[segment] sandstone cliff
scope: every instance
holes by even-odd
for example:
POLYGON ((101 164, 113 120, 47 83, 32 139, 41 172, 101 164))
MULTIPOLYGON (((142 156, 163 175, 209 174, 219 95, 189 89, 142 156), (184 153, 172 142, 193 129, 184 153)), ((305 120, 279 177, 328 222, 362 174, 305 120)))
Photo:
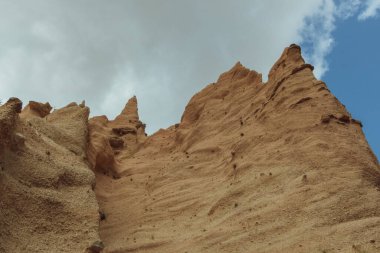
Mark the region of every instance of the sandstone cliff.
POLYGON ((260 74, 244 67, 239 63, 193 97, 187 106, 179 124, 151 135, 132 153, 127 150, 120 150, 116 173, 122 178, 114 179, 98 173, 96 191, 100 206, 108 217, 100 223, 100 235, 107 246, 105 252, 345 252, 365 249, 371 252, 380 251, 380 206, 379 202, 380 170, 379 163, 368 146, 362 131, 360 122, 352 118, 345 108, 331 93, 322 81, 315 79, 312 66, 304 63, 299 46, 293 45, 286 49, 270 71, 268 83, 263 84, 260 74))
POLYGON ((270 70, 268 82, 262 83, 261 74, 246 68, 239 63, 193 97, 186 107, 180 123, 146 137, 144 124, 139 119, 136 97, 131 98, 119 116, 112 120, 103 115, 87 120, 88 108, 74 104, 51 113, 51 105, 32 102, 20 114, 21 102, 14 98, 0 108, 0 213, 0 252, 68 252, 101 251, 100 239, 105 245, 103 252, 365 252, 380 252, 380 167, 363 134, 361 122, 353 118, 345 108, 331 93, 324 82, 316 79, 313 74, 313 66, 304 62, 299 45, 290 45, 270 70))
POLYGON ((46 111, 47 106, 40 104, 30 103, 20 115, 22 104, 18 99, 11 99, 6 104, 0 107, 0 232, 0 252, 83 252, 94 243, 100 240, 98 234, 98 205, 92 188, 95 184, 95 176, 88 168, 86 159, 88 108, 73 104, 49 114, 51 108, 46 111))

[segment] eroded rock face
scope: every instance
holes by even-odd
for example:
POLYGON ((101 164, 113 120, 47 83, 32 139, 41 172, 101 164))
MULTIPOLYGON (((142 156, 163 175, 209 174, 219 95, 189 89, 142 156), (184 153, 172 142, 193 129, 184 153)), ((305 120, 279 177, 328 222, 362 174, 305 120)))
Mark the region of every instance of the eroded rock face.
POLYGON ((50 114, 50 112, 52 109, 51 105, 47 102, 48 103, 42 103, 34 101, 29 101, 29 103, 23 110, 21 116, 28 117, 34 116, 43 118, 50 114))
MULTIPOLYGON (((312 66, 302 59, 300 46, 292 45, 286 49, 270 71, 268 82, 262 83, 261 75, 237 63, 233 68, 220 76, 216 83, 210 84, 192 98, 186 108, 180 123, 157 132, 143 141, 133 153, 119 152, 116 172, 120 177, 117 181, 98 172, 96 190, 100 206, 107 214, 107 220, 100 223, 100 234, 108 252, 303 252, 340 252, 349 252, 354 248, 374 252, 380 251, 380 246, 371 240, 379 241, 380 211, 380 169, 378 161, 368 146, 359 123, 351 117, 345 108, 331 93, 322 81, 315 79, 312 66)), ((129 121, 120 117, 120 128, 129 121)))
POLYGON ((124 147, 124 140, 119 137, 111 137, 109 140, 109 142, 112 148, 116 149, 120 149, 124 147))
POLYGON ((77 106, 59 109, 48 115, 43 119, 33 114, 24 114, 23 118, 18 117, 21 110, 21 101, 14 99, 0 107, 0 142, 2 147, 0 154, 0 252, 84 252, 95 241, 99 241, 98 228, 98 206, 92 187, 95 182, 94 174, 89 168, 86 162, 88 108, 81 108, 77 106))
POLYGON ((127 103, 121 114, 117 116, 114 120, 108 120, 107 116, 92 117, 89 122, 90 140, 88 150, 88 156, 91 167, 93 170, 109 176, 117 177, 119 164, 123 157, 129 156, 135 152, 141 143, 143 143, 146 137, 145 130, 145 125, 139 120, 136 97, 132 97, 127 103))
POLYGON ((4 148, 9 147, 7 148, 12 148, 14 142, 13 142, 15 134, 15 127, 17 124, 19 119, 18 114, 21 110, 22 106, 22 102, 18 99, 16 98, 12 98, 7 101, 7 103, 2 106, 1 105, 0 116, 0 155, 4 148))
POLYGON ((302 59, 300 46, 292 45, 285 49, 270 71, 268 82, 263 84, 261 74, 246 68, 239 62, 217 80, 193 96, 186 107, 180 123, 146 137, 144 124, 139 119, 136 96, 130 99, 119 116, 110 121, 105 115, 88 119, 89 109, 83 104, 72 103, 49 114, 42 103, 21 112, 21 101, 14 98, 0 108, 0 252, 258 252, 348 252, 352 251, 380 252, 379 236, 380 218, 380 167, 363 134, 360 121, 354 119, 342 104, 333 96, 324 83, 313 76, 313 67, 302 59), (93 189, 96 193, 100 208, 96 202, 93 189))

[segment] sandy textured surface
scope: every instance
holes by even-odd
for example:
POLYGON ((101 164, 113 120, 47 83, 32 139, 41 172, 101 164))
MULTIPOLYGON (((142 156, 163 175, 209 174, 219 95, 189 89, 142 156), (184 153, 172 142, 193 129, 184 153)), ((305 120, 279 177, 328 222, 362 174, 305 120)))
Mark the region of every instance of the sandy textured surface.
POLYGON ((73 104, 49 114, 51 107, 46 105, 30 103, 19 116, 18 112, 22 102, 16 99, 0 107, 0 244, 0 253, 39 252, 83 252, 95 242, 99 240, 98 231, 99 218, 98 213, 98 206, 92 186, 95 180, 94 174, 88 167, 86 160, 88 108, 73 104))
POLYGON ((286 48, 270 72, 268 82, 262 83, 261 74, 246 68, 239 63, 193 97, 186 107, 181 122, 147 137, 145 126, 139 118, 136 97, 131 98, 119 116, 112 120, 103 115, 88 119, 88 108, 74 103, 50 113, 51 105, 31 101, 21 113, 21 100, 12 99, 0 109, 0 252, 85 252, 94 242, 102 240, 87 252, 99 252, 103 242, 105 247, 102 253, 149 252, 175 253, 212 252, 292 253, 311 252, 330 253, 337 252, 380 253, 380 167, 363 134, 361 122, 353 118, 329 90, 324 82, 316 79, 313 74, 313 67, 302 59, 301 50, 296 44, 286 48))
POLYGON ((122 136, 127 148, 115 151, 116 164, 113 168, 113 177, 104 172, 97 172, 96 193, 102 210, 106 215, 100 226, 100 235, 106 246, 105 252, 309 252, 380 252, 380 167, 363 134, 360 122, 352 118, 345 108, 330 92, 324 83, 314 77, 311 65, 304 63, 298 46, 290 45, 271 69, 268 82, 263 85, 260 74, 247 69, 238 63, 229 71, 221 75, 217 82, 209 85, 193 97, 187 106, 180 123, 167 129, 159 131, 142 142, 134 135, 129 133, 122 136))

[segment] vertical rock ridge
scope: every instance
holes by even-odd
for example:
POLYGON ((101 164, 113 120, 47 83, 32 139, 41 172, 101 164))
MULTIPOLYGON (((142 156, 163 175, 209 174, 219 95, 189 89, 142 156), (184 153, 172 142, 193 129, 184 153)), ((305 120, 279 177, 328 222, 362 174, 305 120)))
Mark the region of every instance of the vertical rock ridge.
POLYGON ((379 191, 380 165, 373 157, 360 125, 331 93, 323 82, 315 78, 312 72, 313 67, 303 61, 299 45, 291 45, 286 49, 270 71, 268 82, 263 85, 260 74, 246 68, 240 63, 221 75, 216 83, 209 84, 190 99, 179 124, 163 129, 148 137, 132 155, 121 155, 118 170, 119 180, 110 180, 102 174, 97 174, 97 192, 100 205, 109 216, 106 222, 101 222, 99 230, 109 252, 187 252, 258 252, 313 252, 318 249, 327 251, 339 248, 343 252, 352 250, 354 243, 356 248, 370 249, 376 252, 380 249, 376 243, 380 221, 379 191))
POLYGON ((91 166, 93 170, 109 176, 118 177, 118 169, 121 157, 129 156, 138 149, 141 143, 146 139, 145 124, 140 121, 138 113, 137 100, 136 96, 129 99, 121 113, 113 120, 108 120, 106 116, 94 117, 89 120, 90 141, 89 144, 88 155, 91 166))
POLYGON ((139 119, 137 103, 137 99, 136 96, 133 96, 133 97, 129 99, 122 111, 114 120, 115 123, 123 124, 134 123, 135 123, 140 120, 139 119))
POLYGON ((331 94, 325 83, 313 77, 312 66, 303 60, 299 45, 289 45, 269 72, 268 83, 263 83, 260 74, 243 66, 240 62, 192 97, 185 109, 181 122, 147 137, 144 124, 139 119, 137 97, 132 97, 118 116, 113 121, 102 115, 88 119, 89 109, 83 104, 71 103, 42 117, 40 112, 46 104, 37 104, 33 112, 23 111, 20 118, 21 101, 13 99, 0 108, 0 161, 0 252, 84 252, 100 252, 104 247, 104 252, 190 252, 274 252, 353 251, 380 252, 378 238, 380 222, 380 166, 365 138, 361 122, 353 118, 343 105, 331 94), (96 194, 99 210, 92 188, 96 194))
MULTIPOLYGON (((98 232, 98 206, 93 188, 95 181, 94 173, 90 170, 86 162, 86 149, 88 138, 87 126, 89 109, 73 105, 55 111, 43 118, 38 115, 29 115, 24 118, 19 116, 22 105, 20 100, 14 98, 0 108, 0 143, 3 147, 0 153, 0 252, 8 253, 19 252, 83 252, 95 242, 100 240, 98 232)), ((38 107, 44 105, 36 102, 38 107)))

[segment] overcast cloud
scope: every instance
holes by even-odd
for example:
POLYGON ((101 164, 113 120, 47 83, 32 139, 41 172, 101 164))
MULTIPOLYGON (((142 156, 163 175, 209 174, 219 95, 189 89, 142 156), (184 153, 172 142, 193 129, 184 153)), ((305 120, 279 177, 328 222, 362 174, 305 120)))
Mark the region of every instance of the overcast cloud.
POLYGON ((343 19, 356 15, 361 20, 376 16, 380 4, 378 0, 357 1, 307 0, 190 0, 137 0, 133 1, 71 0, 0 0, 0 98, 4 100, 11 96, 16 96, 26 102, 30 100, 49 101, 54 107, 60 107, 72 101, 80 102, 84 99, 94 115, 105 114, 111 118, 118 114, 130 96, 138 95, 140 119, 148 124, 148 133, 166 127, 179 121, 184 108, 191 96, 239 61, 244 65, 265 75, 286 46, 294 42, 305 45, 305 56, 316 68, 315 73, 320 78, 329 69, 325 58, 334 46, 332 34, 337 19, 343 19))

